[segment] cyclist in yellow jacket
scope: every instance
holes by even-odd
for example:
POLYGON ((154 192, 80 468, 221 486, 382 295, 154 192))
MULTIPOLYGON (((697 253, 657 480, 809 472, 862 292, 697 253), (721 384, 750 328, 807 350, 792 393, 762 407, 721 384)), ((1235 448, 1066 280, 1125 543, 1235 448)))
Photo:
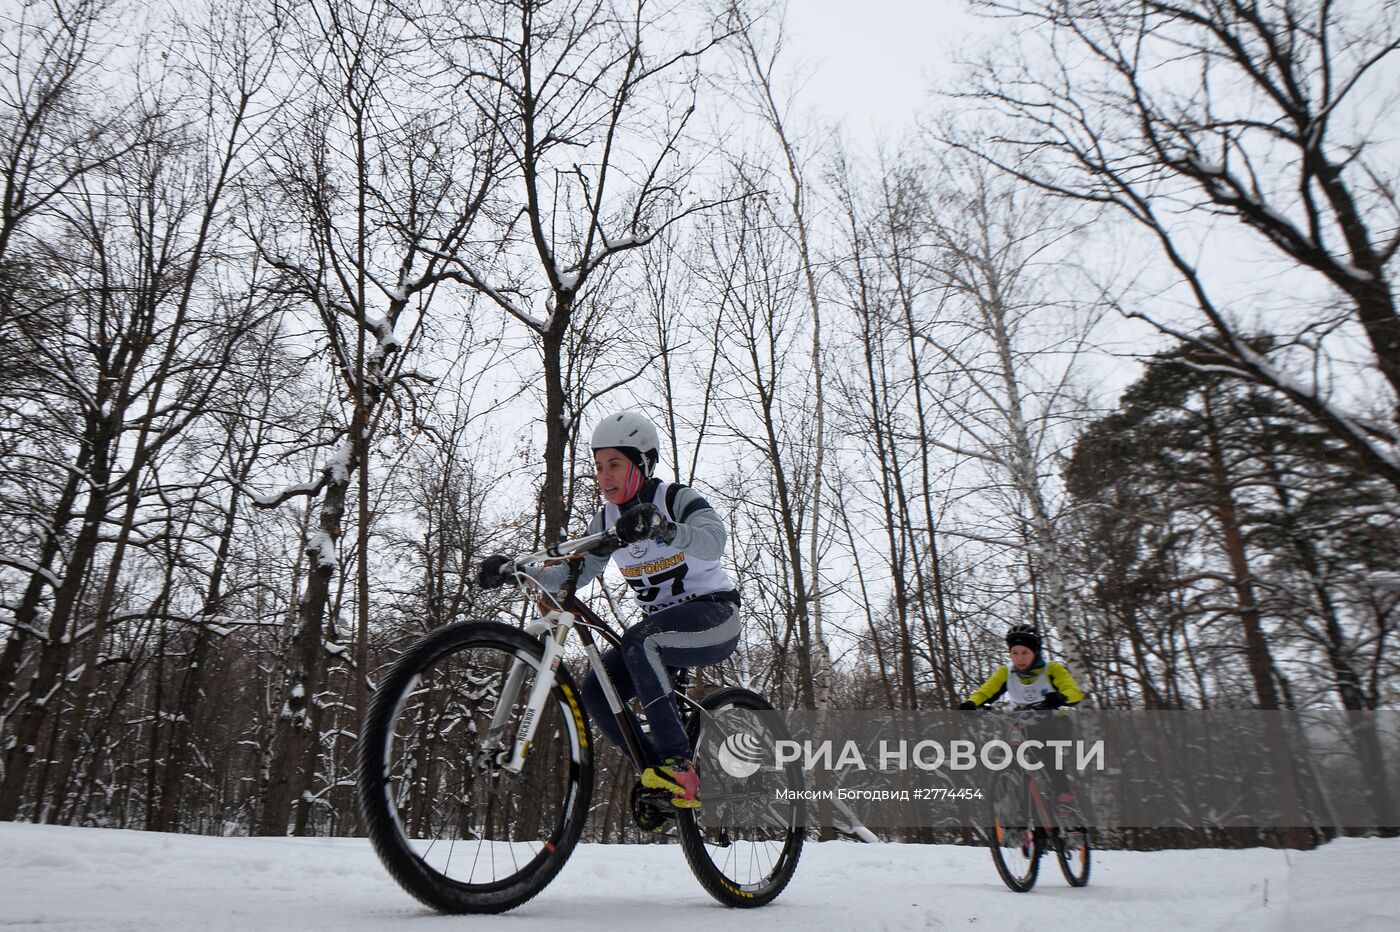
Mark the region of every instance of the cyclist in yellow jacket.
POLYGON ((1041 639, 1035 628, 1029 625, 1015 625, 1006 633, 1005 640, 1010 652, 1010 663, 1003 665, 958 707, 962 710, 975 709, 1006 694, 1013 705, 1024 706, 1040 703, 1051 709, 1075 705, 1085 698, 1065 665, 1057 661, 1048 661, 1043 657, 1041 639))
MULTIPOLYGON (((1033 626, 1024 624, 1011 627, 1005 637, 1011 662, 1002 665, 974 692, 958 706, 959 711, 977 709, 1006 695, 1013 706, 1020 708, 1035 705, 1052 710, 1066 710, 1080 703, 1084 695, 1063 663, 1048 660, 1043 656, 1041 636, 1033 626)), ((1059 711, 1027 729, 1027 736, 1041 741, 1069 739, 1073 729, 1065 711, 1059 711)), ((1065 774, 1052 767, 1047 767, 1061 808, 1074 808, 1077 801, 1065 774)))

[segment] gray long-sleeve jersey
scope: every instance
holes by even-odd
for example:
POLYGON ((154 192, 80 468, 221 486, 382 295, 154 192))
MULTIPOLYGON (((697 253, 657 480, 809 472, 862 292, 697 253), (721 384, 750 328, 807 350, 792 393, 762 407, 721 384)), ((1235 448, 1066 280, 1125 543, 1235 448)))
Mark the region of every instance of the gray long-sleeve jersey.
MULTIPOLYGON (((701 596, 735 592, 735 587, 720 563, 727 540, 727 530, 721 518, 700 494, 685 485, 652 479, 645 483, 636 501, 654 503, 666 518, 676 524, 676 535, 669 545, 652 540, 626 545, 610 555, 636 593, 645 611, 652 612, 701 596)), ((567 578, 568 567, 556 564, 534 574, 544 587, 557 593, 567 578)), ((590 555, 584 558, 578 585, 586 585, 605 571, 609 557, 590 555)), ((621 511, 609 503, 591 520, 586 533, 593 534, 615 526, 621 511)))

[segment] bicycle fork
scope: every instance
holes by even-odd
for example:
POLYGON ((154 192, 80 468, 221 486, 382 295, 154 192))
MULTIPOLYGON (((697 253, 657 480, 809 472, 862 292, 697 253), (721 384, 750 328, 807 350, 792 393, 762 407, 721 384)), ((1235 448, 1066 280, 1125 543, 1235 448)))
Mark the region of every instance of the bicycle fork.
MULTIPOLYGON (((514 659, 488 729, 487 748, 494 753, 493 763, 501 769, 514 774, 521 772, 540 719, 549 700, 549 691, 554 687, 568 634, 579 620, 574 611, 553 611, 525 628, 528 633, 544 637, 544 653, 539 663, 538 674, 522 712, 508 756, 503 737, 527 671, 533 664, 518 657, 514 659)), ((591 668, 598 672, 598 679, 608 705, 623 734, 629 755, 639 770, 651 764, 650 757, 638 732, 605 668, 601 655, 585 623, 578 628, 591 668)))
MULTIPOLYGON (((520 718, 508 757, 504 759, 505 749, 498 744, 496 763, 505 771, 518 775, 523 768, 528 751, 556 680, 556 674, 563 655, 563 646, 574 619, 568 613, 553 613, 528 628, 533 633, 543 633, 547 630, 550 636, 544 638, 544 652, 520 718)), ((533 665, 517 656, 513 661, 487 733, 496 737, 504 732, 527 671, 533 665)))

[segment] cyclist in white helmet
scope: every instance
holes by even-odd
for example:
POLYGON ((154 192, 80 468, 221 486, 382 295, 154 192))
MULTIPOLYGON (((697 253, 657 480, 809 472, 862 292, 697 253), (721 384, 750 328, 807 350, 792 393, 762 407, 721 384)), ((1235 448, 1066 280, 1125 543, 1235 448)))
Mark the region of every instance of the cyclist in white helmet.
MULTIPOLYGON (((684 808, 699 807, 699 779, 674 697, 668 668, 705 666, 721 662, 733 652, 740 638, 739 593, 720 563, 728 537, 725 524, 708 502, 690 487, 654 477, 661 442, 655 427, 643 414, 631 410, 610 416, 597 425, 591 440, 600 491, 605 502, 586 529, 590 535, 612 527, 624 545, 610 556, 638 598, 645 618, 625 631, 620 649, 608 649, 601 658, 624 703, 635 696, 647 714, 657 764, 641 774, 642 786, 671 792, 673 805, 684 808)), ((581 690, 592 719, 612 743, 620 747, 624 740, 597 678, 591 671, 581 690)), ((490 557, 484 562, 477 582, 489 589, 510 581, 499 573, 506 557, 490 557)), ((585 585, 605 571, 608 557, 592 555, 584 559, 578 585, 585 585)), ((565 581, 567 570, 557 565, 537 575, 544 587, 557 591, 565 581)))

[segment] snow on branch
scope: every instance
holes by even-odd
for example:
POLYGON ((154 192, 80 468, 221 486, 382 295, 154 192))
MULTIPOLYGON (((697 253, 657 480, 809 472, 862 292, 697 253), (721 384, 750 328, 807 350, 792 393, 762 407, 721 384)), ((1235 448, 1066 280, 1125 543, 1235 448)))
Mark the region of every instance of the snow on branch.
POLYGON ((436 277, 439 280, 454 280, 466 285, 488 296, 507 312, 528 326, 541 333, 548 329, 548 322, 526 311, 477 273, 474 268, 458 255, 425 249, 426 253, 456 266, 459 271, 444 273, 436 277))
POLYGON ((324 478, 316 483, 303 483, 287 487, 280 492, 266 495, 253 495, 252 500, 256 506, 264 508, 276 507, 294 497, 302 496, 313 497, 321 491, 325 484, 324 478))
POLYGON ((1213 367, 1208 363, 1194 364, 1188 361, 1188 365, 1202 371, 1209 371, 1213 368, 1238 375, 1244 374, 1263 384, 1273 387, 1302 406, 1314 411, 1340 428, 1346 435, 1380 461, 1396 471, 1400 471, 1400 435, 1393 429, 1369 418, 1360 418, 1325 399, 1316 390, 1308 388, 1281 371, 1261 354, 1239 340, 1233 340, 1229 351, 1238 358, 1240 364, 1213 367))
POLYGON ((1379 571, 1370 573, 1368 580, 1373 587, 1380 590, 1393 591, 1400 591, 1400 572, 1393 572, 1379 571))
POLYGON ((306 546, 306 553, 311 559, 314 567, 334 569, 338 564, 336 546, 334 541, 329 534, 323 531, 317 531, 308 536, 306 546))
POLYGON ((281 621, 277 619, 269 620, 242 617, 224 614, 188 614, 176 612, 143 611, 123 614, 114 616, 112 620, 114 624, 136 621, 151 620, 190 624, 204 627, 219 637, 228 637, 239 627, 280 627, 281 621))
POLYGON ((7 565, 27 572, 42 579, 52 588, 57 589, 61 584, 61 580, 49 570, 22 557, 10 554, 0 554, 0 565, 7 565))
POLYGON ((865 843, 878 844, 882 841, 862 823, 848 805, 840 801, 834 801, 834 808, 839 815, 834 826, 839 831, 852 836, 865 843))
POLYGON ((556 263, 554 267, 555 279, 557 283, 557 289, 562 292, 572 292, 577 289, 579 282, 579 273, 576 271, 567 271, 556 263))
POLYGON ((1302 229, 1290 219, 1266 204, 1255 187, 1248 185, 1220 164, 1203 158, 1197 152, 1189 152, 1170 162, 1174 167, 1201 184, 1216 203, 1237 210, 1241 218, 1290 256, 1327 274, 1340 287, 1363 285, 1376 281, 1373 274, 1329 253, 1317 236, 1302 229))
MULTIPOLYGON (((0 620, 0 626, 7 627, 13 630, 22 632, 26 635, 44 643, 49 643, 50 639, 47 633, 33 626, 21 624, 13 620, 0 620)), ((13 613, 15 609, 14 605, 6 603, 1 607, 13 613)))
POLYGON ((375 338, 376 348, 372 354, 373 358, 381 359, 402 348, 402 343, 394 332, 394 324, 386 317, 365 315, 365 325, 375 338))
POLYGON ((321 478, 313 483, 300 483, 286 488, 277 493, 265 495, 253 495, 252 500, 258 508, 274 508, 295 497, 306 497, 313 498, 318 495, 328 483, 347 484, 354 461, 353 444, 347 435, 342 441, 332 456, 321 469, 321 478))
POLYGON ((335 453, 323 468, 323 473, 330 481, 340 484, 348 482, 350 469, 353 462, 353 446, 350 438, 346 437, 335 453))
POLYGON ((1295 404, 1315 417, 1320 425, 1335 435, 1392 482, 1400 481, 1400 432, 1372 418, 1361 417, 1342 409, 1324 397, 1318 389, 1306 387, 1283 372, 1263 355, 1250 347, 1220 319, 1217 327, 1222 333, 1223 343, 1212 342, 1172 327, 1142 312, 1125 312, 1126 317, 1145 321, 1162 333, 1204 351, 1208 359, 1183 360, 1186 366, 1201 372, 1213 372, 1247 380, 1278 391, 1295 404))
POLYGON ((948 536, 998 547, 1011 548, 1022 546, 1021 542, 1012 537, 995 537, 962 530, 950 529, 942 532, 948 536))

